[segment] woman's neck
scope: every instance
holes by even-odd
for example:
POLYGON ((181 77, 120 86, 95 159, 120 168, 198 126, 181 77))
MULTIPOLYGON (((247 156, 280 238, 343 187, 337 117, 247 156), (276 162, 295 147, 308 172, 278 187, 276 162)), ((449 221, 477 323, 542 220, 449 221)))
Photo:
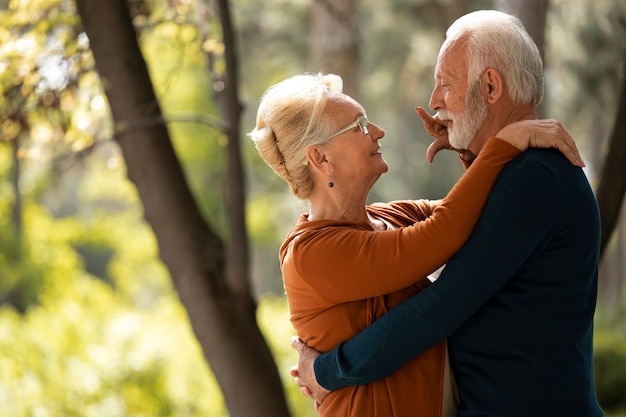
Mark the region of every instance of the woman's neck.
POLYGON ((386 230, 387 226, 383 221, 372 216, 368 212, 364 203, 345 205, 343 205, 331 200, 326 202, 311 200, 310 205, 310 210, 308 218, 309 221, 318 220, 328 220, 345 221, 366 222, 375 230, 386 230))
POLYGON ((348 205, 339 203, 331 200, 324 201, 317 201, 311 200, 310 209, 309 220, 321 220, 354 221, 368 221, 368 215, 364 204, 352 204, 348 205))

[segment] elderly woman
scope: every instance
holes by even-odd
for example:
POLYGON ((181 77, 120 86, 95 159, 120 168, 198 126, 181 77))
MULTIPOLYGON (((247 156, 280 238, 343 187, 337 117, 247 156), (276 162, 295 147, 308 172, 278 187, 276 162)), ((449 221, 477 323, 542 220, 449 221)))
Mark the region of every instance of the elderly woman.
MULTIPOLYGON (((571 140, 566 132, 546 128, 538 121, 521 122, 526 129, 503 129, 496 138, 491 138, 473 163, 445 199, 438 201, 418 200, 366 205, 369 190, 389 167, 381 152, 382 129, 369 121, 362 106, 350 97, 342 93, 342 80, 338 76, 306 74, 292 77, 269 88, 262 97, 258 111, 255 129, 249 134, 265 162, 287 182, 296 196, 310 203, 308 213, 302 214, 280 249, 280 258, 291 321, 299 337, 316 350, 325 352, 358 333, 395 305, 429 286, 428 275, 443 265, 469 238, 497 175, 508 162, 534 143, 516 131, 538 139, 546 146, 559 147, 575 161, 576 152, 561 139, 571 140)), ((319 408, 320 416, 425 416, 442 416, 442 410, 449 410, 442 400, 452 392, 446 366, 446 345, 441 342, 388 377, 364 386, 347 387, 331 393, 319 408)))

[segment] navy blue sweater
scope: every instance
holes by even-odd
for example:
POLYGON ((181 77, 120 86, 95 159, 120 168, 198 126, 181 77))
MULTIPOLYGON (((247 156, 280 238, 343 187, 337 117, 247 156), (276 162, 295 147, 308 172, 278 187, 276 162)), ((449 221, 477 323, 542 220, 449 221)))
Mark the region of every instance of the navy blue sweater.
POLYGON ((441 276, 432 286, 395 308, 352 339, 316 359, 314 367, 320 385, 332 390, 348 385, 362 385, 389 375, 409 360, 443 339, 448 339, 450 358, 461 400, 458 416, 594 417, 603 415, 596 399, 594 383, 592 337, 597 288, 597 278, 600 229, 597 203, 583 171, 573 166, 557 151, 531 149, 519 156, 504 169, 494 187, 481 218, 470 240, 448 263, 441 276))

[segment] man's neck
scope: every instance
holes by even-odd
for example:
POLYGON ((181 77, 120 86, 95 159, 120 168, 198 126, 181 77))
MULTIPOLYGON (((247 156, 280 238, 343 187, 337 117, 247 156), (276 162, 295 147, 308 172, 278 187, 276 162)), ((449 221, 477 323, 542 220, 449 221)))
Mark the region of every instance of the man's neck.
POLYGON ((531 104, 527 105, 505 105, 493 106, 489 109, 489 113, 480 129, 478 131, 474 139, 469 146, 470 151, 477 155, 485 144, 488 139, 497 135, 500 130, 509 124, 519 121, 537 119, 536 109, 531 104))

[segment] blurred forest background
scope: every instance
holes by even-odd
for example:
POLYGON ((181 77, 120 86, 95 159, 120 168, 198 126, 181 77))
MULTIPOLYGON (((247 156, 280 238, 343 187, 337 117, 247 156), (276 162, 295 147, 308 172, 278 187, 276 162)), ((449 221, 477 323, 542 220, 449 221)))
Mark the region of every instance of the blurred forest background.
MULTIPOLYGON (((277 256, 281 240, 305 206, 289 193, 288 188, 260 159, 245 133, 253 128, 258 98, 269 85, 300 72, 337 72, 345 77, 345 89, 366 107, 370 119, 387 130, 382 145, 390 169, 373 190, 371 201, 443 197, 463 172, 454 154, 439 155, 431 166, 424 159, 429 141, 413 108, 427 105, 433 84, 434 63, 447 26, 460 15, 476 9, 518 7, 530 31, 542 35, 547 79, 542 115, 559 119, 575 138, 587 164, 586 173, 597 191, 610 147, 610 136, 625 120, 618 118, 626 61, 626 0, 517 1, 457 0, 237 0, 231 1, 167 0, 0 0, 0 350, 0 417, 113 416, 315 416, 310 400, 301 396, 287 373, 297 357, 287 343, 293 332, 288 319, 277 256)), ((596 323, 596 368, 599 398, 609 416, 626 416, 626 209, 623 205, 603 255, 596 323)), ((624 182, 625 157, 604 177, 624 182)))

